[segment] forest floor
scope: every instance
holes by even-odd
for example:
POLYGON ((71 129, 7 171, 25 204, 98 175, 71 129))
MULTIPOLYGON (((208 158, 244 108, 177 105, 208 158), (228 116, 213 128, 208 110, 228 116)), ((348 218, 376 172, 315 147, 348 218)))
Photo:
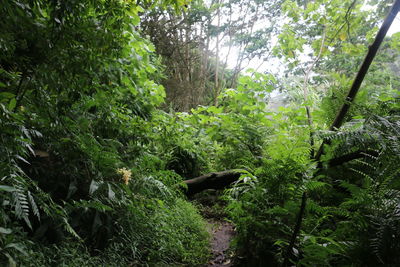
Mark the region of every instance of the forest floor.
POLYGON ((230 246, 230 242, 235 234, 234 227, 231 223, 223 220, 211 218, 207 220, 209 224, 210 228, 209 230, 211 235, 212 235, 211 246, 212 259, 209 261, 207 266, 222 266, 229 267, 233 266, 233 251, 229 250, 230 246))
POLYGON ((230 243, 235 235, 234 225, 226 220, 226 215, 224 209, 225 203, 219 198, 220 192, 213 190, 206 190, 206 191, 196 194, 192 200, 199 209, 202 216, 204 217, 208 224, 208 230, 211 237, 210 248, 211 254, 209 262, 206 266, 219 267, 234 267, 234 259, 235 255, 233 250, 230 247, 230 243))

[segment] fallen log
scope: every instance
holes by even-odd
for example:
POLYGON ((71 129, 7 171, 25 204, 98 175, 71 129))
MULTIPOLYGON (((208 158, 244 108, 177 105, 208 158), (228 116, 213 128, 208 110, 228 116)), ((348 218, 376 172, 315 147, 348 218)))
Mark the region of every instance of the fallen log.
POLYGON ((228 186, 239 179, 239 177, 246 171, 242 170, 226 170, 228 171, 215 172, 207 174, 191 179, 183 181, 187 186, 187 190, 185 194, 189 196, 200 192, 207 189, 222 189, 228 186))
POLYGON ((379 152, 374 150, 360 150, 347 154, 343 155, 339 157, 331 159, 328 162, 328 167, 332 168, 333 167, 339 166, 343 164, 351 161, 355 159, 358 159, 368 157, 377 157, 379 156, 379 152))

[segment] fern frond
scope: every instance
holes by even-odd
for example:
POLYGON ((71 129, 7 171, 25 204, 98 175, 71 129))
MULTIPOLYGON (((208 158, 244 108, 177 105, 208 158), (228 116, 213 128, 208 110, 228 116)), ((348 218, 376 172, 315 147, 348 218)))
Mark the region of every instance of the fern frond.
POLYGON ((37 206, 33 196, 30 191, 27 191, 27 193, 30 205, 32 209, 33 214, 37 217, 40 222, 40 212, 38 207, 37 206))
POLYGON ((62 220, 63 223, 62 224, 65 230, 74 237, 79 240, 83 240, 82 239, 71 226, 68 221, 66 217, 63 217, 62 220))
POLYGON ((23 219, 26 223, 31 230, 33 228, 29 219, 29 214, 30 210, 29 205, 28 198, 25 191, 26 191, 24 187, 20 185, 16 185, 15 188, 16 189, 13 193, 13 203, 15 211, 17 218, 23 219))
POLYGON ((305 183, 306 190, 311 192, 313 191, 317 191, 322 189, 326 187, 329 187, 330 185, 324 182, 318 181, 317 181, 310 180, 305 183))

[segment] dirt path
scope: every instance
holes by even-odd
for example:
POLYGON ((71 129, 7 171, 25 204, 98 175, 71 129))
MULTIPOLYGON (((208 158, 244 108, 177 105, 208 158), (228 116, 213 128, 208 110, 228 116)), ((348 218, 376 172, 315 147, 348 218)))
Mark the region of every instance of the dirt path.
POLYGON ((212 257, 207 266, 214 266, 212 267, 220 266, 229 267, 233 266, 232 257, 233 255, 229 253, 229 245, 231 240, 235 233, 233 226, 231 223, 225 221, 210 219, 208 221, 210 225, 210 232, 212 235, 211 247, 212 257))
POLYGON ((235 256, 233 250, 230 250, 230 243, 235 234, 234 225, 224 219, 228 216, 227 215, 224 210, 226 203, 220 199, 221 191, 209 189, 195 195, 192 199, 199 209, 200 213, 208 223, 208 230, 211 236, 211 254, 209 262, 204 266, 211 267, 234 267, 234 258, 235 256))

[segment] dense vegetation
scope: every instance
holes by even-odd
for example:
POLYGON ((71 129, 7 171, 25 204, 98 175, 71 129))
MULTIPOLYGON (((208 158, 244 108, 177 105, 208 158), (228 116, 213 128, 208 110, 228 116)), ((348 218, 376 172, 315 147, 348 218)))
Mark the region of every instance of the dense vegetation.
POLYGON ((340 107, 363 59, 392 3, 388 1, 321 0, 315 1, 194 0, 190 2, 169 0, 151 1, 87 1, 12 0, 1 3, 0 11, 0 266, 203 266, 209 258, 209 233, 197 207, 187 200, 183 180, 219 170, 242 169, 243 176, 223 193, 228 218, 235 224, 237 235, 232 245, 238 255, 237 266, 284 266, 291 262, 299 266, 371 266, 400 264, 400 179, 400 33, 395 33, 385 39, 341 128, 328 130, 340 107), (244 68, 258 58, 261 65, 269 61, 271 69, 262 72, 244 68), (315 155, 323 142, 324 153, 318 161, 315 155), (271 102, 279 90, 279 107, 271 102))

